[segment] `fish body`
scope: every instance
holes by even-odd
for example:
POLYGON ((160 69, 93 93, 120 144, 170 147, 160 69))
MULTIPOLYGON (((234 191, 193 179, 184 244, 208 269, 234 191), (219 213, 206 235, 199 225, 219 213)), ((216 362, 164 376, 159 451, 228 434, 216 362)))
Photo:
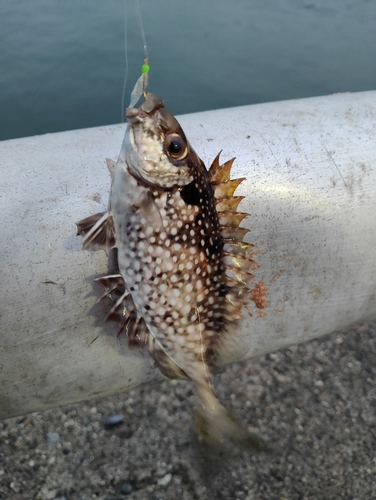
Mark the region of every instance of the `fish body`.
POLYGON ((108 212, 78 223, 79 232, 85 235, 84 248, 117 248, 119 275, 101 279, 106 289, 105 295, 110 295, 121 286, 123 292, 118 294, 110 314, 116 315, 120 325, 119 331, 127 333, 131 346, 147 347, 162 373, 171 378, 185 378, 194 381, 203 409, 201 423, 203 439, 220 443, 229 438, 244 445, 246 440, 251 447, 261 449, 261 441, 238 428, 216 397, 211 386, 211 377, 226 355, 226 342, 236 339, 235 329, 250 291, 248 286, 255 263, 249 256, 251 245, 241 241, 247 230, 238 226, 246 214, 236 211, 241 198, 232 195, 242 179, 230 180, 232 160, 221 166, 217 157, 209 171, 192 148, 177 120, 165 109, 161 100, 152 94, 146 94, 145 101, 139 108, 127 108, 128 124, 120 154, 114 168, 108 212))

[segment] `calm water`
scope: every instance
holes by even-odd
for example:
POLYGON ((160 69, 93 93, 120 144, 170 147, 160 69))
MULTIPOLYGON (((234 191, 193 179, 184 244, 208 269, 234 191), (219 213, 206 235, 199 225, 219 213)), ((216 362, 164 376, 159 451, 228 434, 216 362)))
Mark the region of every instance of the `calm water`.
MULTIPOLYGON (((164 98, 170 110, 177 114, 260 102, 343 92, 376 89, 376 0, 140 0, 148 46, 151 69, 149 89, 164 98)), ((2 0, 0 6, 0 140, 49 132, 121 122, 121 99, 125 67, 124 44, 124 12, 127 12, 127 41, 129 68, 126 102, 140 70, 143 58, 143 45, 136 14, 136 0, 2 0)))

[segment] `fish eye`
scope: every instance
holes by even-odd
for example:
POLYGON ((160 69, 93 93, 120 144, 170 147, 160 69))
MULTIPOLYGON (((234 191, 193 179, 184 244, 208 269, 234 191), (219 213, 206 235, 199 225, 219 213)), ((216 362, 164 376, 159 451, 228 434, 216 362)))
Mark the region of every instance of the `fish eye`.
POLYGON ((164 143, 166 151, 168 155, 175 159, 180 160, 184 159, 187 155, 188 151, 187 145, 180 135, 176 134, 168 134, 165 139, 164 143))
POLYGON ((180 154, 181 150, 182 150, 182 146, 179 141, 174 140, 170 142, 169 147, 169 152, 172 154, 180 154))

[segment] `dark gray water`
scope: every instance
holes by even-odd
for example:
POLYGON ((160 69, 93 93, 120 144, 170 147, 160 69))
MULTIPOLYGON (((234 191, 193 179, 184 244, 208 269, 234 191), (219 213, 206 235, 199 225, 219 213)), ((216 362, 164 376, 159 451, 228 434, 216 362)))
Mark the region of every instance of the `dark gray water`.
MULTIPOLYGON (((376 90, 376 0, 140 0, 148 46, 151 70, 148 90, 160 95, 173 113, 181 113, 269 101, 328 94, 335 92, 376 90)), ((124 42, 124 12, 127 11, 127 43, 129 63, 126 103, 143 61, 143 45, 136 15, 136 0, 3 0, 0 5, 0 140, 49 132, 121 122, 121 99, 125 69, 124 42)))

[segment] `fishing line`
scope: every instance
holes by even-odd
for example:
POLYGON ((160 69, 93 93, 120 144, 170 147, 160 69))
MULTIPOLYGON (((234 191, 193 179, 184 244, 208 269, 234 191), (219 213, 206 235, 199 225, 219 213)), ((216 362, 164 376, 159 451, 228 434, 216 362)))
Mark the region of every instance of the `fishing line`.
POLYGON ((147 60, 149 59, 148 54, 147 44, 146 40, 144 27, 141 10, 140 1, 141 0, 136 0, 137 10, 137 15, 139 28, 141 32, 143 42, 144 54, 144 59, 147 60))
MULTIPOLYGON (((136 0, 136 11, 138 26, 141 33, 144 53, 144 63, 141 69, 141 75, 135 85, 131 94, 131 100, 128 107, 134 107, 143 93, 145 97, 146 88, 148 83, 149 62, 147 45, 140 3, 140 0, 136 0)), ((126 69, 125 72, 121 103, 121 120, 124 124, 124 108, 126 85, 128 74, 128 70, 129 66, 128 61, 127 32, 126 0, 124 3, 124 38, 125 60, 126 69)))
POLYGON ((123 85, 122 93, 121 106, 121 122, 124 123, 124 116, 125 118, 124 108, 125 96, 126 86, 128 75, 128 58, 127 37, 127 19, 126 4, 126 0, 125 0, 124 5, 124 40, 125 62, 125 71, 123 85))

